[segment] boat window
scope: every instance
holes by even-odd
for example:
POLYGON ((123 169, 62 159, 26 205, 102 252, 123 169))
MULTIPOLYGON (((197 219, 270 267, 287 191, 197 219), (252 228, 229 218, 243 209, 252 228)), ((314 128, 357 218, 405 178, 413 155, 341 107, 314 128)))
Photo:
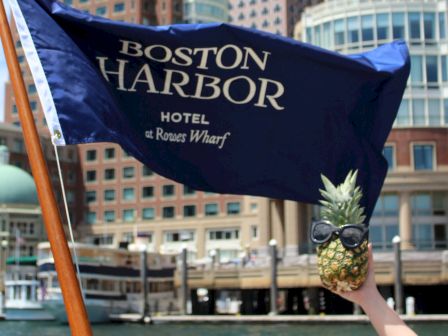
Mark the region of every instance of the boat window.
POLYGON ((101 289, 104 291, 114 291, 115 289, 115 283, 113 281, 109 280, 103 280, 101 289))
POLYGON ((98 290, 99 288, 99 283, 98 279, 87 279, 87 289, 90 290, 98 290))

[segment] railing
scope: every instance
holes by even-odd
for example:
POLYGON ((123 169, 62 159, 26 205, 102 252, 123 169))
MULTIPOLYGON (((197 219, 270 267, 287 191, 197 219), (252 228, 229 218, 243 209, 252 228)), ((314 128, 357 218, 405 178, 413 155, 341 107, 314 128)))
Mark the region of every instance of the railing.
MULTIPOLYGON (((218 265, 201 268, 190 268, 188 272, 188 281, 190 288, 241 289, 248 288, 270 288, 270 278, 269 257, 260 258, 260 262, 252 265, 236 265, 232 268, 225 268, 218 265)), ((410 250, 402 252, 403 272, 403 280, 405 284, 422 285, 448 283, 448 250, 444 251, 439 250, 425 251, 410 250)), ((278 267, 278 283, 280 288, 305 287, 321 286, 317 266, 317 259, 315 254, 306 254, 295 257, 282 258, 278 267)), ((392 285, 394 281, 394 265, 393 252, 376 252, 375 257, 375 271, 378 285, 392 285)), ((180 287, 180 272, 175 273, 175 285, 180 287)))

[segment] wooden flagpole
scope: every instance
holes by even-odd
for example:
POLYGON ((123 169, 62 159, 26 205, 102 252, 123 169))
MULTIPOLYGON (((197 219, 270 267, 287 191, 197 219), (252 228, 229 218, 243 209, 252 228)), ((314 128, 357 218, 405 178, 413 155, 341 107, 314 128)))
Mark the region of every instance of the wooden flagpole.
POLYGON ((7 18, 3 0, 0 0, 0 33, 10 76, 15 96, 27 151, 33 176, 36 184, 39 200, 42 208, 43 218, 51 248, 59 281, 63 296, 71 332, 75 336, 86 336, 93 335, 82 297, 63 227, 61 218, 54 195, 45 160, 29 103, 21 71, 7 18))

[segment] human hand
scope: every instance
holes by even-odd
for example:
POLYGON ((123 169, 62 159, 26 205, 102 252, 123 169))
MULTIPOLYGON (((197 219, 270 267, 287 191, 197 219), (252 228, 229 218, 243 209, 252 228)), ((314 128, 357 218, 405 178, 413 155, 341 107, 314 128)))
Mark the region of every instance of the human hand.
POLYGON ((394 336, 398 335, 403 336, 417 336, 415 332, 407 326, 404 322, 387 304, 379 292, 376 285, 374 275, 374 266, 372 248, 372 244, 368 244, 368 272, 366 280, 359 289, 349 292, 335 292, 335 293, 352 302, 360 305, 368 316, 374 328, 380 336, 394 336))
POLYGON ((361 306, 361 307, 375 296, 379 294, 376 284, 374 276, 374 266, 372 249, 372 245, 370 242, 368 245, 368 272, 367 277, 364 283, 357 290, 351 291, 346 291, 334 292, 345 299, 361 306))

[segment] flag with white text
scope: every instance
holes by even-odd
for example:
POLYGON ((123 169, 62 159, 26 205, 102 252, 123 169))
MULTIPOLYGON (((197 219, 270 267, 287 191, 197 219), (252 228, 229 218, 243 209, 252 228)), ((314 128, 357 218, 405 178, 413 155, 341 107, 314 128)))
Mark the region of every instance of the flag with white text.
POLYGON ((114 21, 90 15, 53 0, 9 0, 22 43, 42 104, 50 132, 59 136, 58 145, 100 142, 116 142, 125 150, 159 174, 196 189, 224 193, 253 195, 315 203, 320 199, 321 173, 336 183, 340 183, 351 169, 359 169, 358 182, 364 193, 363 204, 370 216, 387 173, 387 163, 382 155, 382 150, 398 110, 409 73, 409 54, 404 42, 396 41, 365 53, 347 56, 275 35, 224 23, 154 27, 114 21))

